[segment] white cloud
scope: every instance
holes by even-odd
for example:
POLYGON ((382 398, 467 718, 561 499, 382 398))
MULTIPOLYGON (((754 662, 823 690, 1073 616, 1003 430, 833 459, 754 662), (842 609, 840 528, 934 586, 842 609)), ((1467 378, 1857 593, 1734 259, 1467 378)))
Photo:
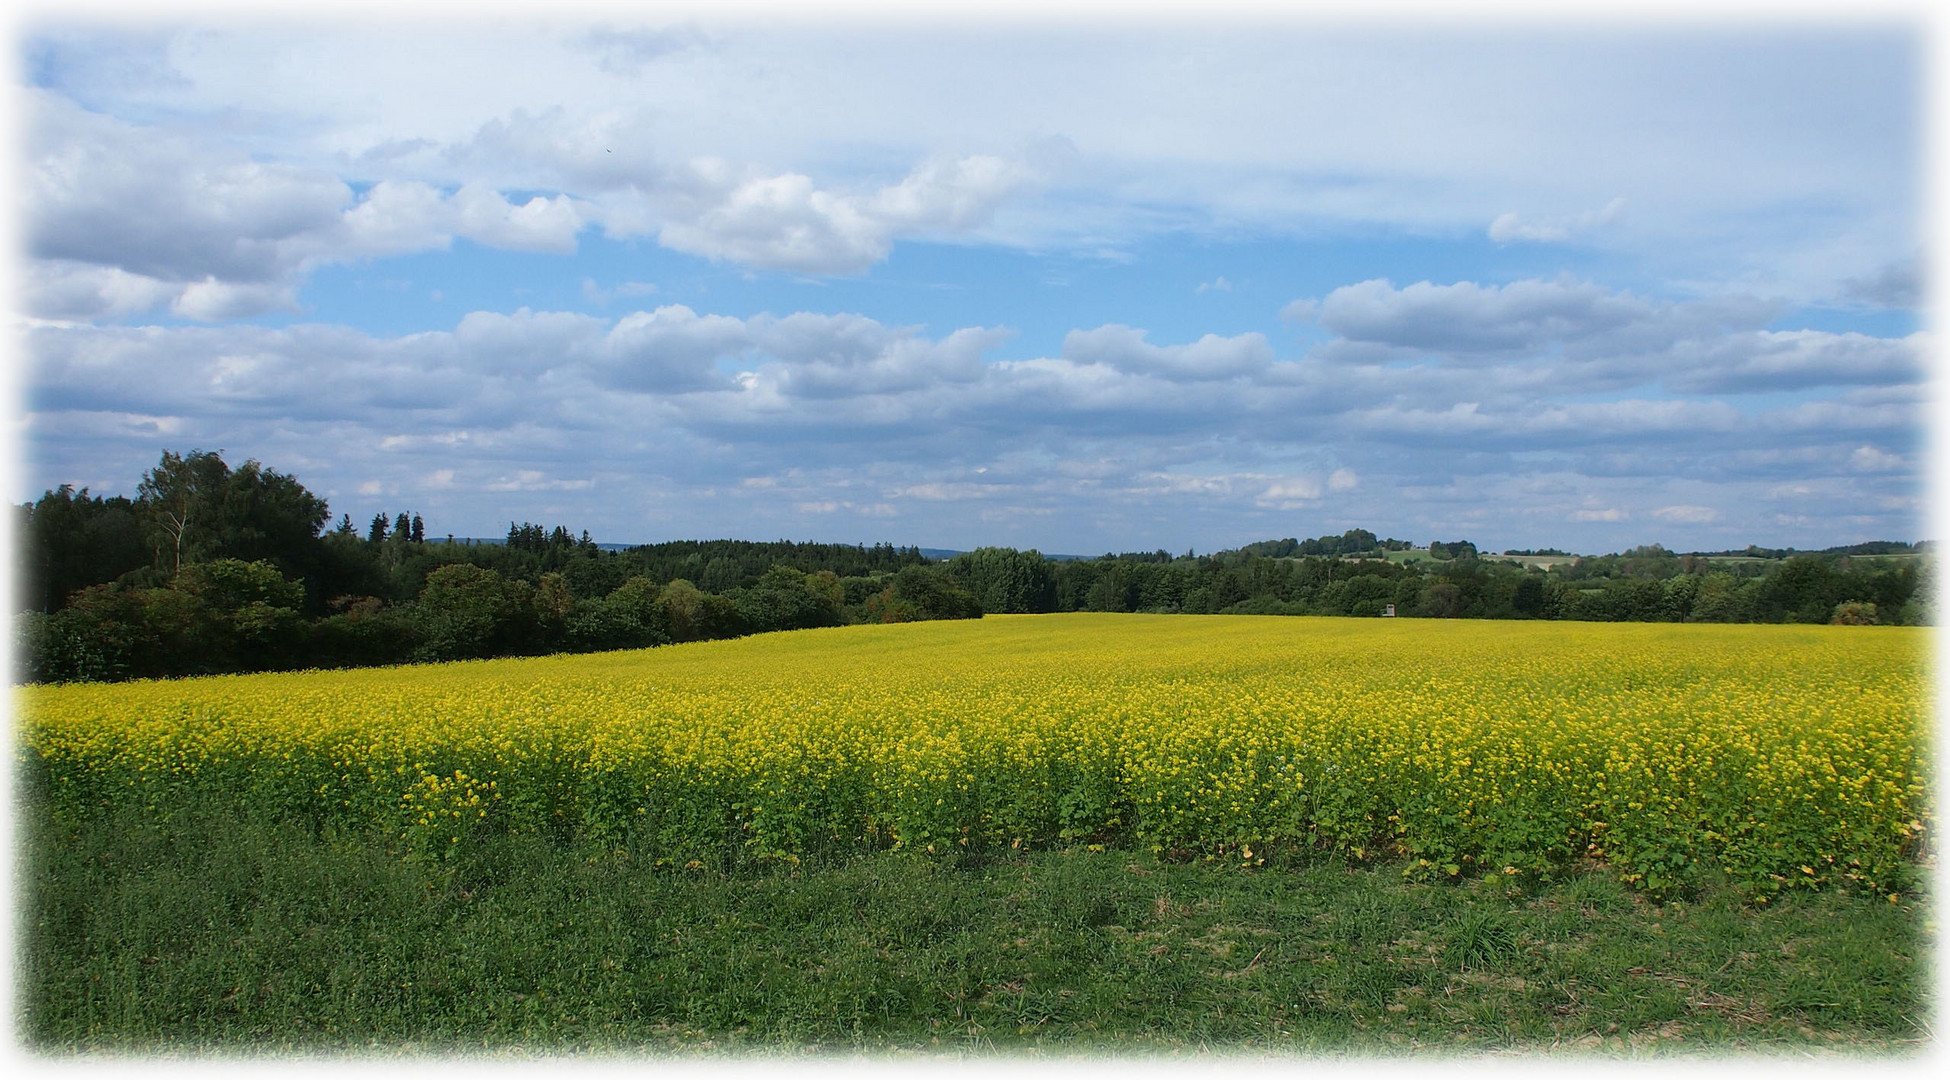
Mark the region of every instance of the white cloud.
POLYGON ((1147 343, 1144 331, 1114 324, 1087 331, 1071 331, 1064 337, 1063 358, 1077 364, 1101 364, 1134 374, 1152 375, 1172 379, 1204 380, 1229 379, 1265 370, 1273 361, 1272 350, 1264 335, 1254 332, 1228 337, 1208 334, 1187 345, 1157 346, 1147 343))
POLYGON ((1320 313, 1320 304, 1319 300, 1302 298, 1289 302, 1280 309, 1279 316, 1283 321, 1299 323, 1317 321, 1320 313))
POLYGON ((311 234, 337 227, 342 208, 352 199, 348 186, 329 174, 286 165, 256 162, 239 153, 210 152, 185 139, 92 113, 55 94, 31 89, 24 94, 28 167, 24 172, 26 239, 31 256, 114 267, 162 281, 195 281, 210 276, 257 284, 279 278, 291 258, 290 249, 311 234))
POLYGON ((1673 392, 1724 394, 1775 392, 1825 386, 1916 384, 1934 338, 1922 331, 1898 338, 1812 330, 1761 330, 1778 312, 1778 305, 1740 296, 1684 303, 1657 302, 1583 282, 1523 280, 1499 286, 1462 282, 1446 285, 1421 282, 1401 288, 1378 279, 1336 289, 1321 301, 1295 301, 1286 312, 1314 320, 1340 337, 1315 347, 1313 357, 1344 368, 1412 359, 1484 371, 1471 377, 1509 384, 1527 376, 1535 386, 1614 390, 1660 382, 1673 392))
POLYGON ((1858 472, 1871 473, 1881 473, 1911 468, 1910 464, 1902 455, 1890 454, 1870 445, 1862 445, 1853 450, 1848 458, 1850 468, 1858 472))
POLYGON ((119 318, 143 314, 167 302, 182 291, 181 286, 111 266, 102 266, 57 259, 28 260, 21 268, 23 309, 44 318, 65 319, 119 318))
POLYGON ((25 300, 31 313, 45 317, 126 318, 165 304, 178 316, 213 322, 297 307, 296 291, 304 276, 320 264, 448 247, 455 235, 497 248, 561 253, 574 251, 584 212, 568 196, 534 197, 517 207, 481 182, 463 184, 451 196, 424 182, 383 180, 358 198, 340 178, 321 170, 261 161, 157 127, 143 127, 83 109, 56 93, 27 91, 28 160, 24 215, 29 259, 25 300))
POLYGON ((1295 477, 1280 480, 1268 486, 1261 492, 1256 501, 1259 505, 1287 509, 1297 508, 1321 497, 1322 486, 1318 479, 1310 477, 1295 477))
POLYGON ((1320 325, 1348 340, 1407 349, 1435 350, 1453 354, 1495 354, 1537 349, 1553 344, 1578 344, 1623 335, 1634 345, 1664 345, 1701 320, 1673 315, 1691 313, 1583 282, 1524 280, 1500 286, 1465 281, 1443 286, 1424 281, 1399 288, 1380 278, 1336 289, 1317 304, 1320 325))
POLYGON ((482 485, 485 490, 492 492, 561 491, 574 491, 587 490, 593 486, 593 481, 587 478, 569 479, 551 476, 540 470, 525 469, 490 481, 482 485))
POLYGON ((654 283, 634 281, 624 281, 610 288, 603 288, 592 278, 584 277, 581 284, 582 293, 587 300, 600 305, 606 305, 615 299, 627 297, 637 297, 655 295, 659 289, 654 283))
POLYGON ((1515 241, 1548 242, 1565 242, 1598 226, 1611 224, 1619 218, 1626 206, 1626 199, 1614 198, 1600 210, 1581 214, 1572 217, 1537 221, 1527 221, 1514 212, 1503 213, 1494 220, 1487 231, 1490 239, 1499 243, 1515 241))
MULTIPOLYGON (((1902 385, 1851 388, 1760 411, 1712 400, 1637 395, 1590 401, 1578 381, 1542 378, 1521 354, 1459 368, 1436 362, 1411 369, 1279 361, 1259 334, 1151 344, 1143 330, 1111 324, 1070 334, 1060 357, 991 360, 1007 331, 971 325, 941 335, 852 314, 726 316, 669 304, 611 319, 560 311, 470 312, 447 331, 381 337, 332 326, 105 327, 40 322, 26 328, 28 431, 45 461, 78 463, 74 478, 102 477, 118 452, 146 465, 161 447, 226 446, 278 464, 332 458, 316 468, 347 495, 376 475, 387 491, 502 510, 551 493, 592 515, 615 513, 622 490, 687 506, 722 505, 761 517, 685 519, 718 536, 734 521, 772 521, 794 503, 835 503, 832 521, 864 521, 907 498, 929 503, 928 521, 979 527, 1040 520, 1140 537, 1163 522, 1226 522, 1227 543, 1294 532, 1286 513, 1301 511, 1352 527, 1530 545, 1560 542, 1551 529, 1661 521, 1716 545, 1769 541, 1768 500, 1817 522, 1878 513, 1892 535, 1911 536, 1917 464, 1897 451, 1921 437, 1925 403, 1902 385), (1542 468, 1592 503, 1515 487, 1542 468), (744 479, 804 469, 766 504, 744 479), (1688 507, 1714 507, 1719 517, 1687 519, 1688 507)), ((968 536, 927 537, 958 547, 968 536)))
POLYGON ((1713 522, 1719 518, 1719 512, 1711 507, 1691 505, 1673 505, 1656 508, 1651 511, 1651 515, 1663 521, 1690 524, 1701 524, 1713 522))
POLYGON ((342 216, 349 252, 367 256, 380 256, 443 248, 450 244, 449 230, 445 228, 447 213, 446 199, 437 188, 417 181, 383 181, 374 185, 359 204, 347 209, 342 216))
POLYGON ((470 312, 461 319, 451 336, 455 353, 466 358, 468 367, 490 374, 503 375, 513 373, 535 374, 594 360, 614 335, 603 319, 569 312, 535 312, 523 307, 511 314, 482 311, 470 312))
MULTIPOLYGON (((131 32, 111 26, 41 23, 28 42, 65 91, 105 112, 153 117, 254 143, 267 160, 369 180, 423 180, 447 192, 471 182, 603 202, 608 213, 670 184, 669 165, 713 156, 740 163, 735 182, 798 175, 869 207, 888 163, 943 162, 941 184, 967 192, 981 239, 1038 249, 1119 247, 1186 222, 1274 230, 1343 223, 1428 234, 1478 229, 1502 214, 1499 236, 1571 234, 1624 192, 1632 213, 1580 238, 1678 277, 1782 281, 1784 294, 1832 294, 1838 277, 1868 281, 1914 247, 1919 66, 1915 27, 1756 27, 1732 38, 1709 28, 1674 35, 1562 26, 1342 26, 1219 19, 1119 30, 838 23, 661 20, 626 26, 327 22, 208 25, 131 32), (1019 152, 1064 183, 1001 217, 982 217, 985 177, 952 165, 1046 142, 1070 153, 1019 152)), ((791 246, 757 244, 740 235, 711 246, 802 258, 791 246)), ((878 212, 943 205, 918 191, 889 197, 878 212)))
POLYGON ((274 310, 296 311, 298 307, 294 287, 288 284, 276 283, 240 283, 223 281, 211 276, 199 281, 182 284, 170 304, 172 313, 201 321, 216 321, 250 316, 274 310))
MULTIPOLYGON (((667 189, 650 196, 660 210, 659 242, 675 250, 754 267, 820 274, 859 274, 886 257, 896 236, 963 231, 982 224, 1001 201, 1028 179, 1021 169, 993 156, 979 155, 957 159, 926 161, 900 182, 863 196, 820 189, 804 174, 747 175, 719 158, 696 159, 667 189)), ((620 235, 646 227, 618 214, 611 218, 610 231, 620 235)))
POLYGON ((749 328, 743 320, 715 315, 700 316, 684 305, 666 305, 649 312, 635 312, 620 319, 607 334, 606 348, 596 364, 605 385, 644 391, 696 389, 724 382, 715 375, 715 364, 721 359, 740 356, 753 346, 749 328))
POLYGON ((1920 331, 1903 338, 1880 338, 1854 332, 1798 331, 1756 331, 1687 341, 1673 350, 1673 372, 1665 382, 1675 390, 1699 392, 1775 391, 1838 385, 1916 384, 1923 378, 1923 357, 1930 350, 1931 336, 1920 331))
POLYGON ((582 220, 572 201, 564 195, 547 198, 538 195, 516 207, 484 184, 476 182, 462 186, 451 199, 456 221, 454 232, 489 247, 563 254, 574 251, 582 220))

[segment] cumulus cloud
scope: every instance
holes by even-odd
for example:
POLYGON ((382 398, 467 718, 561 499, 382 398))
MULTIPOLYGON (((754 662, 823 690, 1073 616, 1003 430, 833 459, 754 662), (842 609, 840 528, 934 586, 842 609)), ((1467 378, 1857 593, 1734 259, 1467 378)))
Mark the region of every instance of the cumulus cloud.
POLYGON ((279 282, 262 283, 222 281, 212 275, 201 280, 182 284, 170 302, 172 313, 205 322, 244 317, 280 309, 291 311, 298 310, 294 284, 279 282))
POLYGON ((85 320, 99 318, 120 318, 142 314, 164 304, 182 291, 182 287, 117 267, 54 259, 29 260, 21 268, 20 290, 24 309, 41 318, 85 320))
POLYGON ((1290 302, 1281 308, 1279 316, 1283 321, 1300 323, 1317 321, 1320 313, 1320 302, 1315 299, 1302 298, 1290 302))
POLYGON ((1517 281, 1502 285, 1416 283, 1402 288, 1380 278, 1336 289, 1323 299, 1294 301, 1283 314, 1313 321, 1338 336, 1314 349, 1316 359, 1342 367, 1415 360, 1483 370, 1492 381, 1515 385, 1528 367, 1533 382, 1555 382, 1560 388, 1617 389, 1658 382, 1679 393, 1736 394, 1848 386, 1910 385, 1922 378, 1922 357, 1934 342, 1925 332, 1897 338, 1813 330, 1772 331, 1761 328, 1780 311, 1775 303, 1737 296, 1686 302, 1656 301, 1570 279, 1517 281))
POLYGON ((1856 471, 1868 473, 1891 472, 1909 467, 1908 461, 1901 455, 1891 454, 1869 445, 1862 445, 1852 451, 1849 456, 1849 466, 1856 471))
POLYGON ((607 336, 608 349, 598 362, 599 377, 606 386, 639 391, 665 391, 697 389, 726 383, 716 372, 717 361, 742 355, 754 345, 750 331, 744 320, 716 315, 700 316, 684 305, 665 305, 651 312, 635 312, 619 320, 607 336))
POLYGON ((315 234, 336 228, 352 193, 346 185, 331 175, 284 165, 255 162, 239 154, 211 153, 190 142, 85 110, 56 94, 26 91, 25 221, 28 250, 33 257, 113 267, 160 281, 200 280, 208 276, 257 284, 281 278, 293 257, 292 250, 315 234))
MULTIPOLYGON (((700 158, 652 199, 662 209, 659 243, 675 250, 759 268, 837 275, 859 274, 886 257, 896 236, 961 231, 982 224, 1004 198, 1029 179, 1021 168, 994 156, 976 155, 954 159, 929 159, 898 183, 862 195, 821 189, 804 174, 751 175, 718 158, 700 158)), ((619 217, 612 220, 612 231, 627 233, 630 227, 619 217)))
POLYGON ((472 312, 463 317, 450 337, 456 356, 465 356, 469 366, 488 375, 524 374, 532 376, 573 365, 590 363, 615 337, 604 319, 568 312, 535 312, 523 307, 511 314, 481 311, 472 312))
POLYGON ((1323 484, 1315 477, 1293 477, 1278 480, 1265 488, 1255 500, 1258 505, 1287 509, 1298 508, 1321 497, 1323 484))
POLYGON ((55 93, 27 91, 27 168, 24 194, 27 253, 25 300, 29 313, 58 318, 127 318, 166 304, 178 316, 213 322, 294 307, 301 279, 319 264, 446 247, 458 235, 490 247, 560 253, 574 251, 586 210, 566 195, 535 196, 517 206, 481 182, 464 184, 451 193, 419 181, 380 181, 360 196, 330 172, 258 161, 182 136, 87 111, 55 93))
POLYGON ((1229 379, 1262 371, 1273 362, 1272 350, 1264 335, 1254 332, 1229 337, 1207 334, 1191 344, 1159 347, 1145 341, 1145 332, 1113 323, 1090 331, 1071 331, 1065 337, 1062 350, 1063 358, 1078 364, 1102 364, 1127 373, 1193 380, 1229 379))
POLYGON ((561 254, 575 251, 577 234, 583 223, 575 204, 566 196, 543 197, 536 195, 518 207, 482 183, 470 183, 461 187, 452 197, 453 230, 456 234, 490 247, 561 254))
POLYGON ((1718 393, 1794 390, 1817 386, 1910 384, 1920 381, 1924 374, 1922 359, 1929 346, 1929 336, 1921 331, 1900 339, 1874 337, 1862 334, 1803 330, 1799 331, 1759 331, 1688 341, 1673 350, 1677 369, 1665 379, 1667 386, 1679 391, 1718 393))
POLYGON ((1398 288, 1383 278, 1338 288, 1318 303, 1316 321, 1348 341, 1460 355, 1501 354, 1624 338, 1632 345, 1663 345, 1714 314, 1652 302, 1586 282, 1523 280, 1499 286, 1464 281, 1444 286, 1425 281, 1398 288))
POLYGON ((1924 402, 1892 383, 1756 410, 1720 400, 1637 396, 1598 401, 1528 377, 1520 355, 1488 367, 1355 368, 1277 360, 1259 334, 1152 344, 1143 330, 1114 324, 1070 333, 1060 356, 992 360, 1008 331, 974 326, 937 334, 842 312, 732 317, 669 304, 611 319, 563 311, 470 312, 447 331, 381 337, 329 326, 108 327, 44 323, 27 328, 29 431, 40 453, 82 461, 128 446, 224 445, 283 461, 255 437, 332 448, 337 470, 378 470, 382 491, 464 499, 483 492, 562 499, 604 493, 574 506, 611 506, 619 489, 693 506, 734 498, 740 508, 832 505, 836 521, 913 513, 973 527, 1080 517, 1142 531, 1146 522, 1224 515, 1239 528, 1273 537, 1304 532, 1280 514, 1330 515, 1344 527, 1381 525, 1415 505, 1422 532, 1488 539, 1491 527, 1532 531, 1653 521, 1702 530, 1756 529, 1762 486, 1797 484, 1808 491, 1770 499, 1818 519, 1829 508, 1913 496, 1924 402), (1557 492, 1509 488, 1545 460, 1564 478, 1557 492))

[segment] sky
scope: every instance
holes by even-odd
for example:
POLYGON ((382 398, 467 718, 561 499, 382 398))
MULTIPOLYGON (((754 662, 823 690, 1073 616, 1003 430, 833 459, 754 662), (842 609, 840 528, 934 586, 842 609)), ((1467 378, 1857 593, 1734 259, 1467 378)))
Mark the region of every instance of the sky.
POLYGON ((1930 29, 1914 7, 1865 5, 1856 17, 1661 14, 1569 22, 1526 11, 1448 20, 1398 6, 1361 20, 1220 5, 1102 8, 1061 22, 1024 8, 917 19, 872 6, 524 6, 300 8, 278 19, 188 4, 171 16, 73 3, 33 8, 14 24, 15 502, 63 484, 128 495, 164 451, 216 450, 290 473, 361 527, 377 513, 419 512, 433 535, 494 537, 527 520, 618 543, 727 537, 1070 552, 1211 550, 1363 527, 1383 536, 1599 553, 1656 542, 1678 551, 1928 538, 1932 338, 1923 275, 1930 215, 1930 29))

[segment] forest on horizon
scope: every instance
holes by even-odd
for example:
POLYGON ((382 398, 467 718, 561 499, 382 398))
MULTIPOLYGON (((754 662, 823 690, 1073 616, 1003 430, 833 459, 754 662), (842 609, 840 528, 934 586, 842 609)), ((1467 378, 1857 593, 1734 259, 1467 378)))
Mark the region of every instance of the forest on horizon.
POLYGON ((1468 540, 1432 541, 1424 548, 1357 528, 1335 536, 1261 541, 1214 553, 1129 552, 1079 560, 995 546, 931 560, 917 547, 725 540, 673 541, 614 550, 566 527, 514 522, 499 543, 431 539, 419 513, 378 514, 361 529, 304 488, 298 479, 251 460, 232 468, 217 453, 164 454, 131 497, 60 488, 16 509, 20 581, 14 617, 18 680, 93 681, 261 670, 340 667, 627 648, 820 626, 1069 611, 1701 622, 1928 623, 1933 544, 1883 540, 1811 552, 1761 548, 1676 554, 1654 543, 1603 556, 1575 556, 1553 549, 1484 553, 1468 540))

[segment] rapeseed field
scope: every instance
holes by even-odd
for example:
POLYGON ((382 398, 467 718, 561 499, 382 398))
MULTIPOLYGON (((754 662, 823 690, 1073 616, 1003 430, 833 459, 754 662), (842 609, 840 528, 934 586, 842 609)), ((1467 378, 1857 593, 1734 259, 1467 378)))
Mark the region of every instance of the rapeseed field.
POLYGON ((388 828, 408 856, 441 859, 483 833, 537 833, 598 851, 626 848, 674 866, 780 861, 894 847, 937 852, 1102 844, 1257 864, 1303 851, 1399 860, 1412 877, 1492 874, 1540 878, 1596 863, 1655 893, 1717 878, 1764 901, 1784 889, 1837 887, 1881 893, 1901 889, 1933 827, 1926 631, 1883 627, 1536 623, 1076 614, 812 630, 618 653, 376 669, 17 689, 17 743, 25 786, 63 814, 135 806, 163 820, 193 800, 225 799, 255 816, 330 828, 388 828))

